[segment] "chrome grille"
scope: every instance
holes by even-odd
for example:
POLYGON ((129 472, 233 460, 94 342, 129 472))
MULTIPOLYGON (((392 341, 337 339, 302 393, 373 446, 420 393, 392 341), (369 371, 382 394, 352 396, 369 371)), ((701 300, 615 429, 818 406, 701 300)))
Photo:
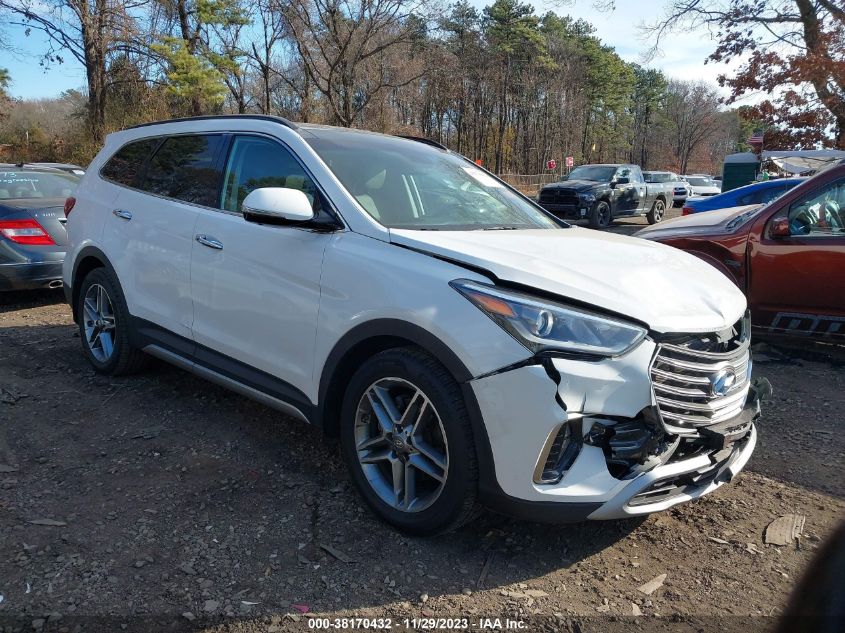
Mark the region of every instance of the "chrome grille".
POLYGON ((718 423, 736 416, 743 408, 750 384, 751 364, 749 345, 750 320, 747 315, 731 328, 722 332, 673 338, 660 343, 650 369, 653 391, 664 425, 669 432, 685 435, 695 433, 695 428, 718 423))

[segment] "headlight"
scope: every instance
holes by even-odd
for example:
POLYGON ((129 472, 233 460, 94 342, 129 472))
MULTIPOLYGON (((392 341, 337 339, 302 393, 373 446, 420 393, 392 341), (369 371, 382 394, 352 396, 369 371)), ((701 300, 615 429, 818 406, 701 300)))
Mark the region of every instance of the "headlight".
POLYGON ((595 194, 589 193, 585 193, 583 194, 579 194, 579 198, 584 202, 588 204, 592 204, 596 199, 596 198, 595 194))
POLYGON ((467 280, 456 280, 451 282, 452 286, 532 352, 552 350, 606 356, 618 356, 630 350, 644 338, 646 330, 638 326, 598 314, 536 298, 513 291, 501 289, 467 280))

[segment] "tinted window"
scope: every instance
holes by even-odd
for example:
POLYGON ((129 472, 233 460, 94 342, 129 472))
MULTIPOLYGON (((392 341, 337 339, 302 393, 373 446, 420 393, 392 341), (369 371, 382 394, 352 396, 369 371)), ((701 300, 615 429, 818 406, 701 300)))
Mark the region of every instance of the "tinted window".
POLYGON ((756 190, 742 196, 738 200, 739 205, 753 204, 757 204, 761 203, 766 204, 774 200, 782 195, 789 190, 790 186, 774 186, 756 190))
POLYGON ((581 166, 575 168, 567 177, 568 180, 587 180, 601 182, 609 182, 615 172, 615 168, 611 166, 581 166))
POLYGON ((143 165, 158 143, 160 139, 152 138, 128 143, 115 153, 104 166, 100 172, 103 177, 116 183, 128 186, 135 186, 143 165))
POLYGON ((226 165, 224 185, 221 200, 221 208, 233 212, 240 212, 242 202, 251 191, 265 187, 283 187, 304 191, 313 204, 318 198, 317 189, 302 167, 290 152, 278 143, 264 138, 243 136, 235 139, 226 165))
POLYGON ((210 135, 208 136, 181 136, 168 138, 159 149, 150 162, 143 186, 145 191, 191 203, 207 206, 216 206, 217 193, 221 174, 216 168, 215 160, 222 141, 222 136, 210 135))
POLYGON ((58 172, 54 173, 34 171, 17 171, 0 171, 0 200, 40 198, 65 198, 73 195, 78 185, 79 179, 74 175, 58 172))

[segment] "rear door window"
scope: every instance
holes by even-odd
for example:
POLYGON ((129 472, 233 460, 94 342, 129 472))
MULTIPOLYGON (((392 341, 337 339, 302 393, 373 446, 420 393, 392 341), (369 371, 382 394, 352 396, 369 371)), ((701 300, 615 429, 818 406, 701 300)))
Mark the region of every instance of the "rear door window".
POLYGON ((221 179, 221 172, 218 166, 218 156, 223 143, 223 135, 187 135, 167 138, 150 161, 142 189, 154 194, 194 204, 215 207, 221 179))
POLYGON ((118 184, 133 187, 137 185, 144 164, 159 142, 159 138, 148 138, 128 143, 121 148, 109 159, 100 172, 103 177, 118 184))

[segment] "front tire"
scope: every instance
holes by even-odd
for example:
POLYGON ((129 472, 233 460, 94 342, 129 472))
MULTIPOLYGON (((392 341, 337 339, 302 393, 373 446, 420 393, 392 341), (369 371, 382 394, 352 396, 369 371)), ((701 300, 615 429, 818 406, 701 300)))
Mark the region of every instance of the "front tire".
POLYGON ((89 361, 98 373, 114 376, 127 375, 141 370, 147 363, 149 357, 140 350, 132 346, 129 340, 129 315, 122 290, 117 280, 104 268, 95 268, 82 281, 78 298, 77 308, 80 336, 84 352, 89 361))
POLYGON ((665 215, 666 207, 665 202, 661 199, 657 199, 653 204, 652 208, 646 215, 647 220, 650 225, 653 225, 662 221, 665 215))
POLYGON ((414 535, 429 536, 457 529, 478 513, 477 494, 478 471, 475 448, 469 419, 461 388, 445 367, 421 350, 414 348, 396 348, 376 354, 359 368, 348 384, 341 411, 340 430, 341 450, 356 489, 377 516, 402 531, 414 535))
POLYGON ((604 200, 596 202, 589 219, 589 227, 596 229, 604 229, 609 227, 613 221, 611 208, 608 202, 604 200))

